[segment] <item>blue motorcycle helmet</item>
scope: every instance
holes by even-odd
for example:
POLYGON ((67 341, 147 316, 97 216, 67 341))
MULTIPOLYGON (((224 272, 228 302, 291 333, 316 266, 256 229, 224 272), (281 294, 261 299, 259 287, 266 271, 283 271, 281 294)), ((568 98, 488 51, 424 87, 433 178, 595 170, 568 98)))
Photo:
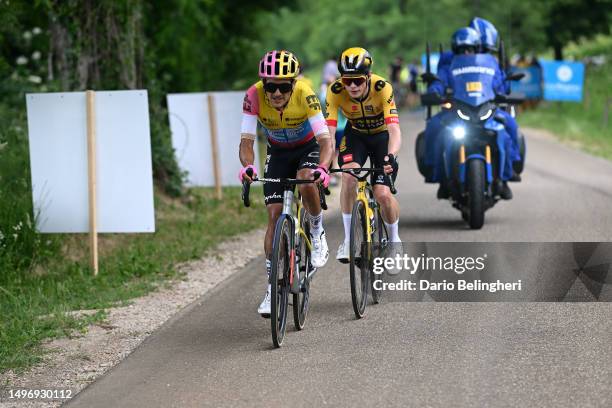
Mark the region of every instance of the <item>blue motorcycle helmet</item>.
POLYGON ((477 31, 472 28, 468 27, 458 29, 452 36, 451 41, 451 47, 454 54, 462 54, 468 51, 475 53, 479 51, 481 44, 480 37, 477 31))
POLYGON ((498 31, 492 23, 485 19, 478 17, 474 17, 468 26, 472 28, 477 31, 480 37, 483 52, 495 52, 498 48, 497 44, 498 40, 498 31))

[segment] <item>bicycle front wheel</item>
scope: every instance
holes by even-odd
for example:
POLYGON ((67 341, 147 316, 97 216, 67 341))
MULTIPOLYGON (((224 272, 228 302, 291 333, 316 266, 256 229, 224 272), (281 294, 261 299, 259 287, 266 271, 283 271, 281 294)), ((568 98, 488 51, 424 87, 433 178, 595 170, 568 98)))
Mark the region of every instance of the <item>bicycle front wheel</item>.
MULTIPOLYGON (((386 249, 388 245, 388 233, 380 212, 380 208, 375 208, 375 223, 373 235, 372 250, 372 258, 372 263, 375 257, 384 257, 386 253, 386 249)), ((374 269, 372 264, 370 264, 370 278, 372 299, 374 304, 381 303, 383 292, 379 285, 378 291, 375 287, 375 280, 384 280, 384 273, 379 275, 374 274, 374 269)))
MULTIPOLYGON (((296 265, 299 269, 299 276, 300 282, 299 289, 299 293, 293 295, 293 309, 294 325, 297 330, 302 330, 304 327, 309 308, 309 286, 310 282, 308 275, 311 271, 310 257, 311 252, 304 238, 299 236, 299 240, 296 244, 296 265)), ((305 211, 301 211, 300 223, 305 233, 306 237, 310 237, 309 230, 309 223, 305 221, 305 211)))
POLYGON ((273 344, 277 348, 281 346, 286 332, 287 314, 288 300, 290 288, 290 283, 289 278, 291 271, 291 260, 292 238, 291 223, 289 218, 285 216, 281 216, 276 223, 275 234, 273 244, 273 251, 270 278, 271 288, 271 327, 273 344))
POLYGON ((353 309, 355 314, 358 319, 364 316, 366 306, 369 283, 369 266, 370 262, 368 237, 367 236, 367 221, 366 209, 363 201, 357 200, 353 206, 350 235, 350 252, 349 256, 351 293, 353 309))

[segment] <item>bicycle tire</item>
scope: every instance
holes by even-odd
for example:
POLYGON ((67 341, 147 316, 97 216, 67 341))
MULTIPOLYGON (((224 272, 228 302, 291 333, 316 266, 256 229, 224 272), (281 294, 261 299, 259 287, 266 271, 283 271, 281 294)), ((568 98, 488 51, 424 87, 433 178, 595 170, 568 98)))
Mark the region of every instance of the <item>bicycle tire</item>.
POLYGON ((383 289, 377 290, 374 287, 374 281, 377 279, 384 280, 384 272, 380 275, 375 275, 373 271, 373 263, 374 257, 380 257, 385 255, 385 250, 388 243, 388 233, 381 215, 379 208, 374 209, 375 213, 376 230, 373 235, 372 249, 373 248, 370 266, 370 279, 372 300, 375 305, 381 302, 383 295, 383 289))
MULTIPOLYGON (((311 267, 310 262, 310 250, 304 239, 300 235, 299 241, 296 245, 296 257, 298 260, 296 263, 299 270, 300 288, 300 292, 297 294, 293 294, 293 299, 292 299, 294 323, 295 328, 299 331, 303 329, 305 325, 305 321, 309 310, 309 287, 310 281, 307 277, 311 267)), ((309 236, 309 223, 305 221, 305 210, 302 210, 299 222, 307 236, 309 236)))
POLYGON ((286 331, 288 299, 290 289, 289 284, 289 276, 291 268, 291 253, 293 237, 292 238, 291 222, 288 216, 281 215, 276 224, 273 245, 273 251, 270 277, 271 289, 271 326, 272 338, 274 346, 278 348, 282 345, 286 331))
POLYGON ((364 314, 368 296, 369 278, 369 254, 366 218, 367 217, 364 203, 358 199, 353 206, 350 235, 350 254, 349 254, 351 294, 353 308, 355 315, 358 319, 362 318, 364 314))

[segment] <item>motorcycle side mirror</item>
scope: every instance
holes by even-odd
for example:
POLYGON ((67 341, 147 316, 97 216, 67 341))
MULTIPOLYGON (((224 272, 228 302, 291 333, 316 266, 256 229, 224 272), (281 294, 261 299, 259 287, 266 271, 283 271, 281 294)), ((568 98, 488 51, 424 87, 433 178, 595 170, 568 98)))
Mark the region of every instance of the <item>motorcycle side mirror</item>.
POLYGON ((430 72, 426 72, 421 75, 422 80, 428 84, 430 84, 436 81, 439 81, 439 78, 434 74, 430 72))
POLYGON ((507 76, 506 80, 511 81, 519 81, 526 76, 525 75, 525 74, 521 72, 515 72, 517 73, 513 73, 507 76))
POLYGON ((517 94, 505 95, 497 94, 495 97, 494 102, 497 103, 516 104, 520 104, 524 102, 526 98, 523 94, 517 94))
POLYGON ((422 94, 421 97, 421 101, 422 105, 426 106, 437 105, 442 104, 444 101, 442 97, 439 94, 435 92, 429 92, 431 93, 422 94))

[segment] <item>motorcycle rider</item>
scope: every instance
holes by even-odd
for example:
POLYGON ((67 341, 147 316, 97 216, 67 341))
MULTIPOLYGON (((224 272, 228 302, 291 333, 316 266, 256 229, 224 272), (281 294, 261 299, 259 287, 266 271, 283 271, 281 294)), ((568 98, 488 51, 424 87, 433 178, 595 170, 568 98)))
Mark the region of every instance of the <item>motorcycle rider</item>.
MULTIPOLYGON (((481 50, 481 37, 477 31, 470 27, 465 27, 456 31, 451 38, 451 46, 452 52, 443 53, 440 59, 437 72, 437 78, 429 84, 428 93, 436 93, 441 96, 446 95, 448 91, 452 89, 452 76, 450 72, 450 67, 455 55, 475 54, 481 50)), ((425 132, 426 151, 425 164, 431 167, 431 174, 425 181, 432 182, 439 182, 440 184, 437 194, 438 199, 449 199, 450 193, 447 187, 442 166, 442 154, 444 142, 443 136, 444 120, 451 112, 447 109, 443 109, 427 121, 425 132)), ((504 77, 495 62, 496 68, 493 80, 493 88, 496 93, 506 93, 507 89, 504 81, 504 77)), ((508 200, 512 198, 512 192, 506 181, 503 181, 499 194, 502 199, 508 200)), ((511 165, 511 160, 506 165, 511 165)))

